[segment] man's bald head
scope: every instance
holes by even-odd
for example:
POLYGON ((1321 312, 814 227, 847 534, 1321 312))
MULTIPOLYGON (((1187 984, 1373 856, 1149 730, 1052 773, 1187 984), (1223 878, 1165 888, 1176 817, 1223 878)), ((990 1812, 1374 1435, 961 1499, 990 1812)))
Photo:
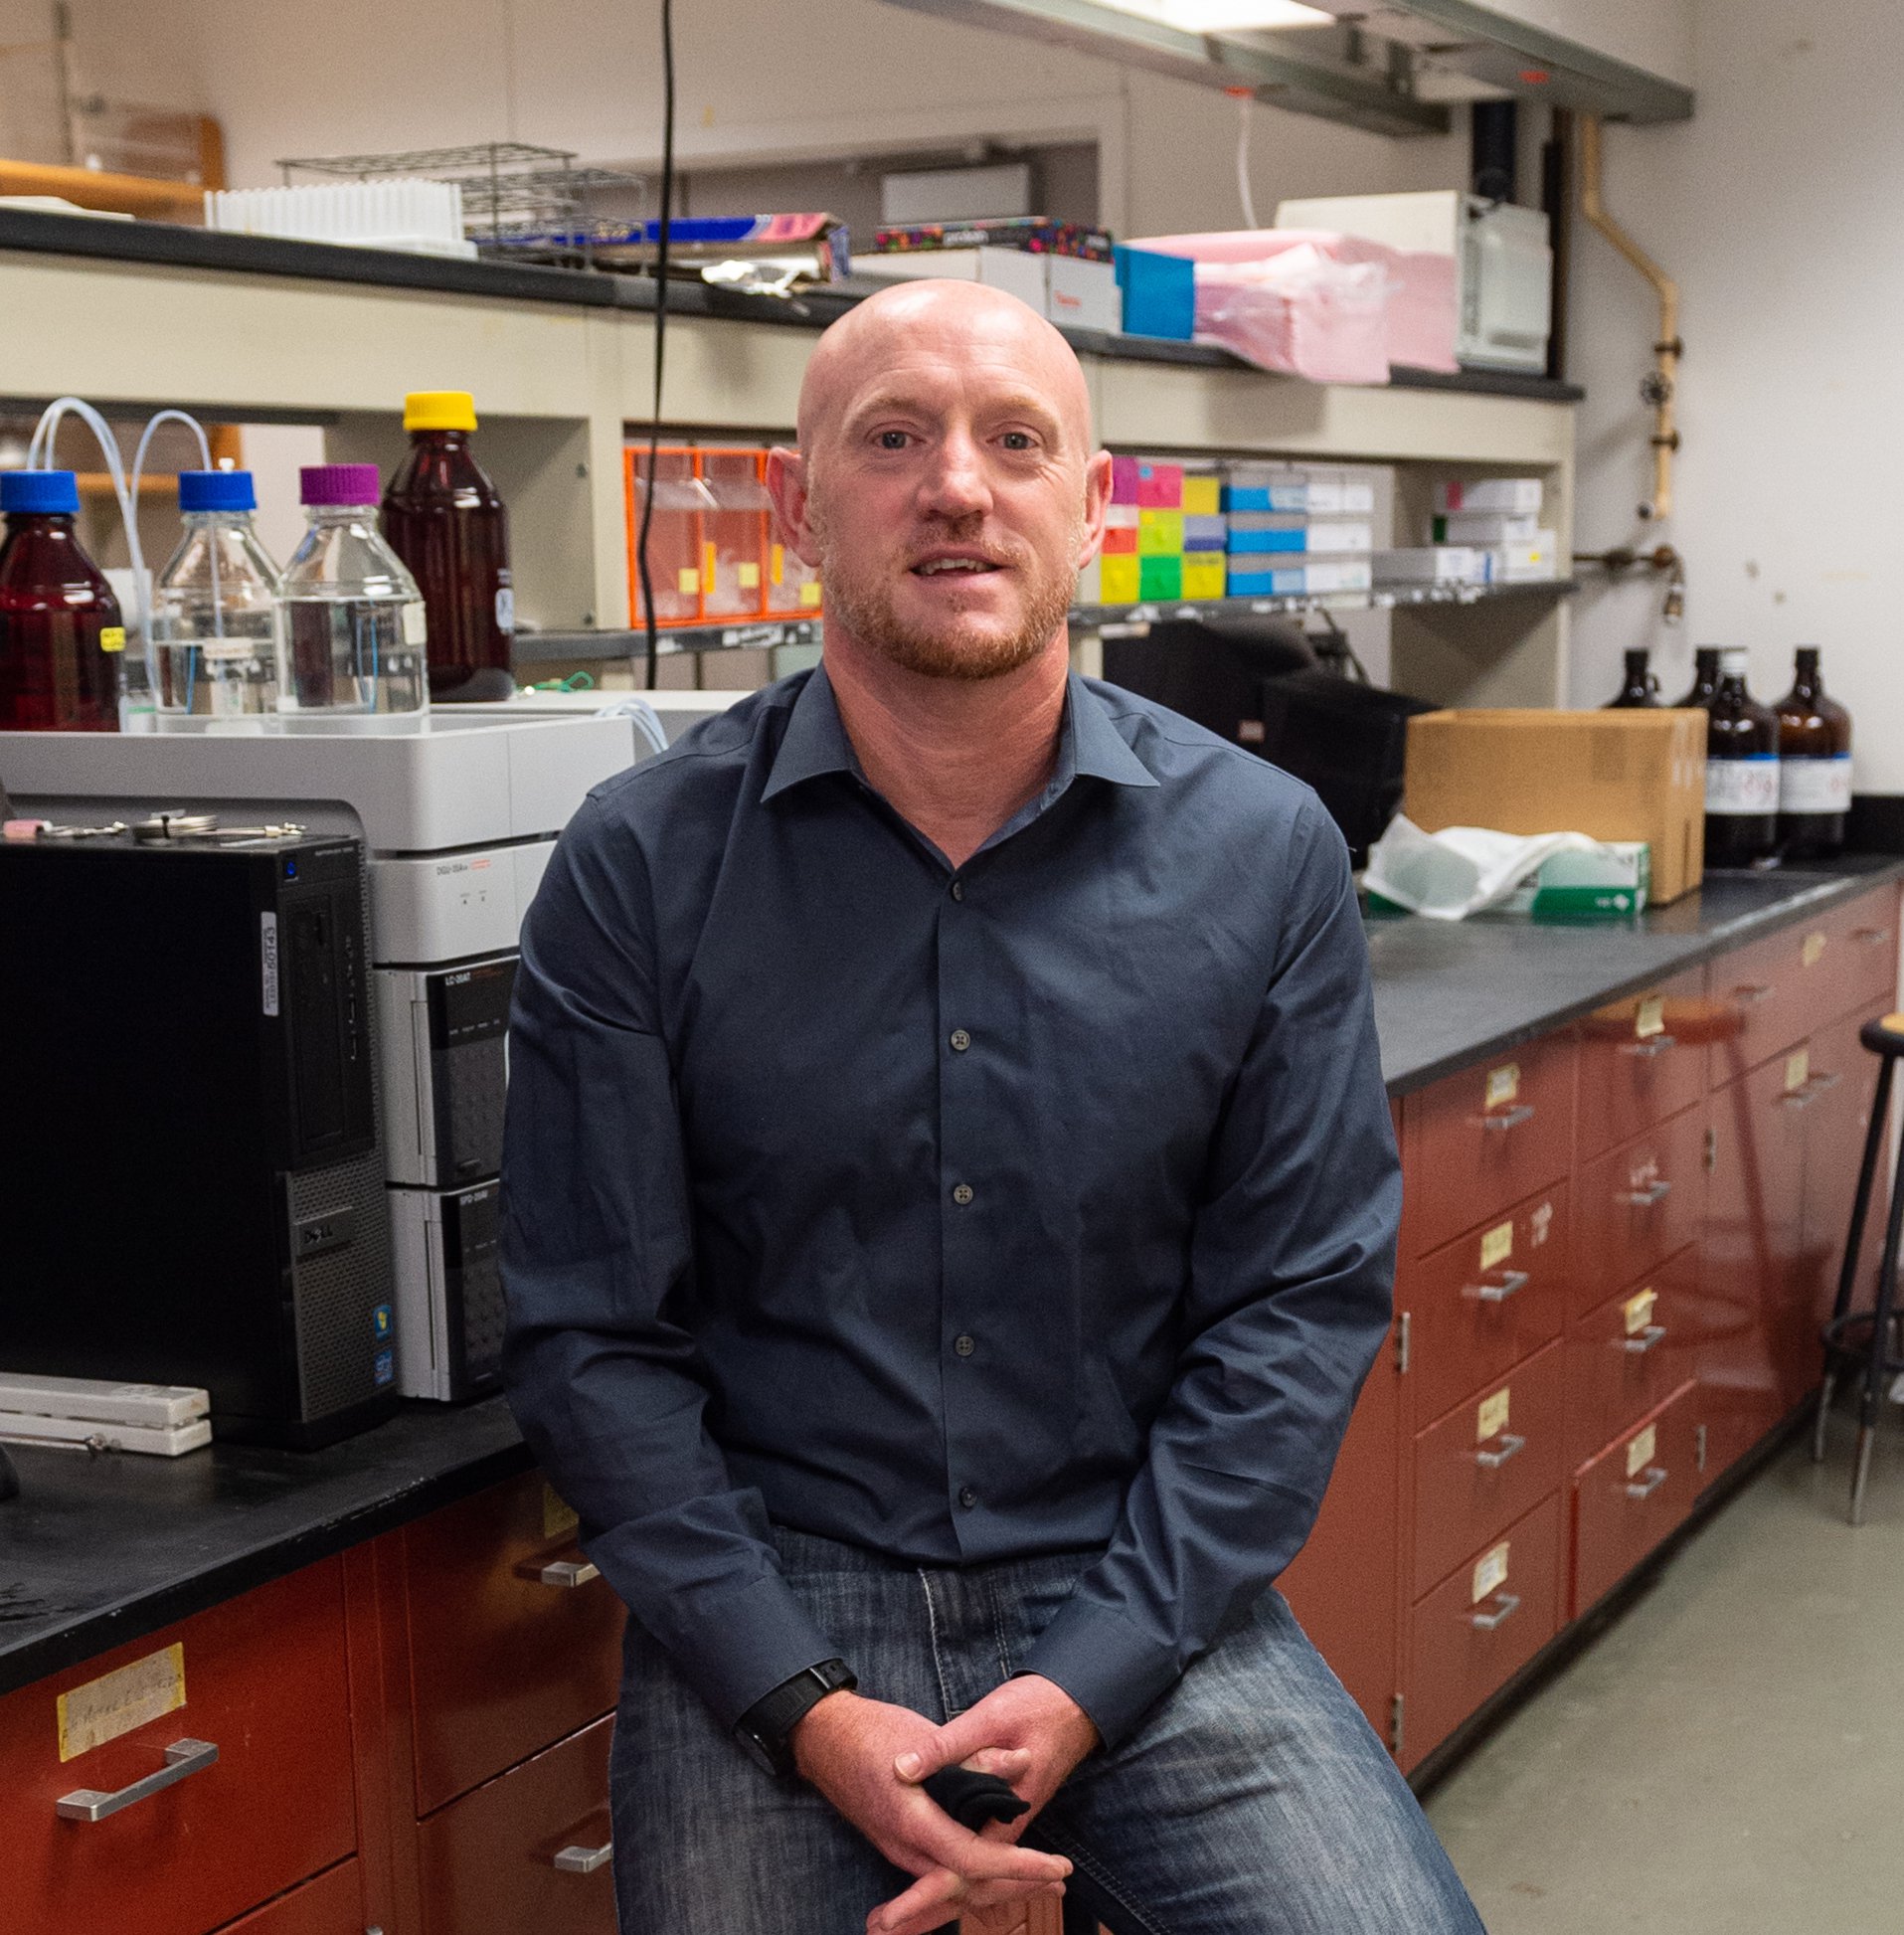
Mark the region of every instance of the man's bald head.
POLYGON ((908 352, 1008 365, 1042 397, 1065 431, 1066 440, 1082 454, 1092 449, 1090 399, 1083 373, 1069 344, 1050 322, 1012 294, 976 283, 935 278, 899 283, 862 301, 822 332, 807 367, 800 391, 797 424, 800 448, 810 458, 846 416, 866 386, 908 352))

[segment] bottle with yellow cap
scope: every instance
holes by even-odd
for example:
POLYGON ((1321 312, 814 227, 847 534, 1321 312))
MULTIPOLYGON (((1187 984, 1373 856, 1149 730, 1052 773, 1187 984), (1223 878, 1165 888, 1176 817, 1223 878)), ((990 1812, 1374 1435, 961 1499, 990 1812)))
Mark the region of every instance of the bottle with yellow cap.
POLYGON ((433 703, 507 699, 515 690, 510 653, 514 616, 506 509, 493 483, 474 458, 468 441, 478 423, 470 393, 429 390, 406 395, 404 420, 412 448, 386 490, 382 506, 385 537, 419 583, 427 609, 430 692, 433 703))

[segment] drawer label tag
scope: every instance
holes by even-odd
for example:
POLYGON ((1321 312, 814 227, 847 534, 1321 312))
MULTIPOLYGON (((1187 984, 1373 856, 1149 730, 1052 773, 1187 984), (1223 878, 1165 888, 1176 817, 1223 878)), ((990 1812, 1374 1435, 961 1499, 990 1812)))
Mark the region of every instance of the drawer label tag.
POLYGON ((1787 1056, 1785 1064, 1784 1085, 1785 1093, 1790 1094, 1804 1088, 1809 1079, 1809 1049, 1800 1049, 1787 1056))
POLYGON ((1636 1477, 1653 1461, 1656 1448, 1656 1426, 1648 1425, 1629 1442, 1626 1449, 1626 1473, 1630 1480, 1636 1477))
POLYGON ((1509 1063, 1488 1070, 1485 1078, 1484 1093, 1484 1109, 1490 1110, 1515 1102, 1519 1093, 1520 1071, 1518 1063, 1509 1063))
POLYGON ((1553 1203, 1549 1200, 1541 1203, 1530 1215, 1530 1247, 1539 1247, 1547 1241, 1550 1234, 1554 1215, 1553 1203))
POLYGON ((1502 1541, 1483 1554, 1473 1567, 1471 1584, 1471 1603, 1476 1604, 1501 1588, 1507 1580, 1509 1567, 1509 1541, 1502 1541))
POLYGON ((64 1763, 186 1705, 182 1642, 174 1644, 61 1694, 56 1701, 59 1758, 64 1763))
POLYGON ((579 1526, 579 1516, 545 1480, 542 1489, 542 1514, 543 1536, 549 1540, 576 1530, 579 1526))
POLYGON ((1477 1409, 1476 1442, 1484 1442, 1504 1431, 1508 1425, 1510 1408, 1510 1388, 1504 1387, 1481 1401, 1477 1409))
POLYGON ((1650 1323, 1657 1299, 1657 1290, 1647 1288, 1629 1299, 1624 1306, 1624 1319, 1626 1335, 1632 1336, 1644 1331, 1650 1323))
POLYGON ((1479 1267, 1483 1272, 1497 1267, 1511 1257, 1514 1246, 1514 1226, 1511 1218, 1484 1232, 1480 1240, 1479 1267))
POLYGON ((1638 1008, 1635 1025, 1635 1034, 1638 1039, 1644 1040, 1664 1032, 1664 997, 1655 995, 1642 1000, 1638 1008))
POLYGON ((1816 966, 1826 950, 1826 937, 1822 932, 1814 931, 1805 936, 1802 946, 1802 967, 1808 969, 1816 966))

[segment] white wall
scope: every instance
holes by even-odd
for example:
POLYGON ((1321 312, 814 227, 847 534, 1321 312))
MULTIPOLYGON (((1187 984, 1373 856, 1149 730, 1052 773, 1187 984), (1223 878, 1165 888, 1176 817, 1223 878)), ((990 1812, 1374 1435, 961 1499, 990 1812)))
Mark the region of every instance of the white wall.
POLYGON ((1693 12, 1698 0, 1479 0, 1485 11, 1522 21, 1686 87, 1693 84, 1693 12))
MULTIPOLYGON (((1793 645, 1821 644, 1827 685, 1854 711, 1857 790, 1904 792, 1904 685, 1898 677, 1898 446, 1904 440, 1904 367, 1897 322, 1904 309, 1904 121, 1896 107, 1904 66, 1904 9, 1887 0, 1698 0, 1694 120, 1676 126, 1606 131, 1608 206, 1682 284, 1681 455, 1667 536, 1688 559, 1687 622, 1673 631, 1657 622, 1658 587, 1633 584, 1584 596, 1574 625, 1575 703, 1596 704, 1615 690, 1621 648, 1651 643, 1669 697, 1686 682, 1693 641, 1750 645, 1755 693, 1774 699, 1789 686, 1793 645)), ((1649 290, 1584 225, 1575 238, 1573 373, 1589 390, 1581 421, 1577 540, 1586 549, 1651 534, 1631 513, 1647 488, 1649 421, 1635 388, 1649 359, 1657 311, 1649 290)))

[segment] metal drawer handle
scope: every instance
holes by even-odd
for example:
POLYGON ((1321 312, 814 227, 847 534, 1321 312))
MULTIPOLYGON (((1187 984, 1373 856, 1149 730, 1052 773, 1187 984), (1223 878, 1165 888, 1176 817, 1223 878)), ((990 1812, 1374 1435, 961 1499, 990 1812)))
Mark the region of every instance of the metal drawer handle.
POLYGON ((1812 1076, 1797 1089, 1783 1094, 1780 1098, 1781 1105, 1799 1109, 1807 1108, 1815 1101, 1838 1086, 1842 1079, 1841 1074, 1834 1072, 1821 1072, 1812 1076))
POLYGON ((1663 1200, 1670 1192, 1672 1184, 1667 1179, 1655 1179, 1644 1189, 1621 1193, 1615 1199, 1637 1207, 1651 1207, 1663 1200))
POLYGON ((1505 1132, 1533 1118, 1535 1111, 1534 1105, 1522 1104, 1497 1115, 1485 1115, 1479 1120, 1483 1130, 1491 1132, 1505 1132))
POLYGON ((1493 1608, 1487 1613, 1475 1612, 1470 1614, 1470 1624, 1476 1629, 1490 1632, 1502 1625, 1518 1608, 1521 1602, 1518 1595, 1502 1592, 1496 1596, 1493 1608))
POLYGON ((1665 1468, 1653 1466, 1646 1468, 1644 1483, 1629 1483, 1626 1487, 1627 1495, 1632 1499, 1643 1500, 1648 1497, 1666 1482, 1669 1474, 1665 1468))
POLYGON ((1504 1432, 1500 1437, 1497 1449, 1477 1451, 1474 1456, 1478 1465, 1487 1470, 1498 1470, 1522 1450, 1527 1442, 1524 1436, 1504 1432))
POLYGON ((1861 927, 1854 930, 1851 938, 1863 945, 1875 947, 1885 945, 1891 936, 1888 928, 1861 927))
POLYGON ((97 1822, 178 1783, 190 1775, 214 1764, 219 1759, 219 1748, 213 1743, 188 1738, 175 1741, 164 1749, 167 1766, 117 1791, 107 1792, 83 1788, 65 1795, 55 1803, 58 1818, 82 1822, 97 1822))
POLYGON ((600 1568, 593 1563, 582 1559, 562 1559, 539 1564, 532 1563, 519 1569, 522 1575, 545 1585, 561 1588, 576 1588, 601 1578, 600 1568))
POLYGON ((1529 1272, 1507 1270, 1502 1272, 1499 1283, 1464 1287, 1462 1294, 1465 1298, 1495 1305, 1502 1304, 1530 1282, 1529 1272))
POLYGON ((1769 998, 1775 990, 1770 984, 1744 984, 1735 988, 1734 992, 1741 1002, 1747 1005, 1755 1005, 1769 998))
POLYGON ((1660 1034, 1644 1041, 1638 1041, 1622 1044, 1620 1052, 1632 1056, 1647 1059, 1652 1059, 1676 1046, 1676 1038, 1670 1034, 1660 1034))
POLYGON ((612 1854, 613 1844, 611 1839, 598 1847, 590 1847, 574 1845, 563 1847, 553 1856, 553 1864, 558 1870, 575 1873, 593 1873, 608 1863, 612 1854))
POLYGON ((1656 1346, 1666 1335, 1665 1326, 1657 1324, 1648 1324, 1640 1334, 1620 1339, 1622 1350, 1632 1354, 1644 1354, 1656 1346))

